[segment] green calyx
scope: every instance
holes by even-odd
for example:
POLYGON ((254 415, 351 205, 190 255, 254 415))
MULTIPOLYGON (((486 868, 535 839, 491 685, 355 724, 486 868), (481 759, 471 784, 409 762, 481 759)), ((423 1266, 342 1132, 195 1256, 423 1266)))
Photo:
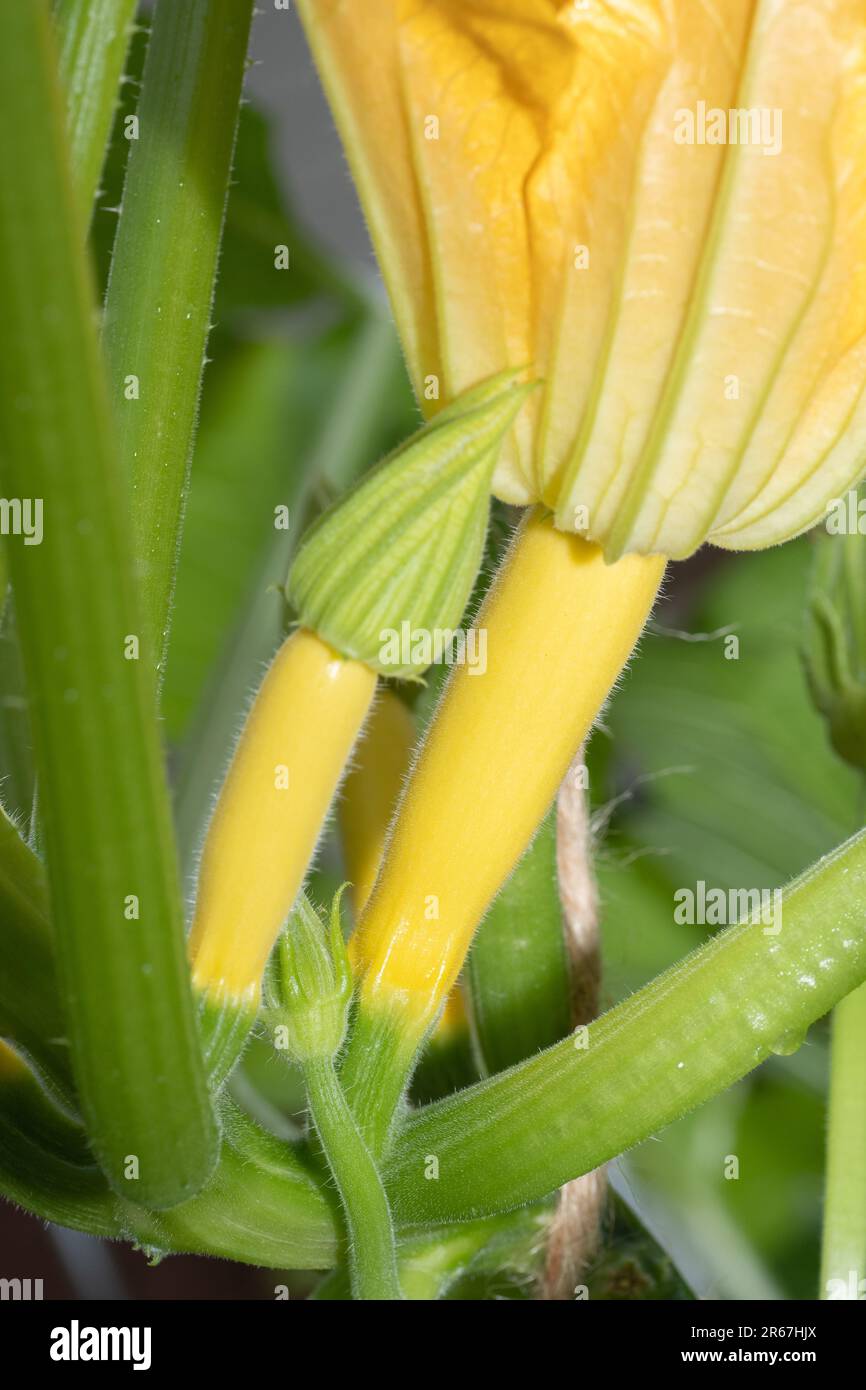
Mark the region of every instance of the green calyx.
MULTIPOLYGON (((833 747, 840 757, 861 771, 866 772, 866 537, 856 530, 850 534, 820 534, 816 541, 816 555, 808 598, 806 640, 804 646, 804 663, 813 701, 827 721, 833 747)), ((861 488, 860 497, 866 499, 866 488, 861 488)))
POLYGON ((286 588, 287 598, 303 623, 344 655, 363 662, 380 675, 418 679, 431 663, 431 654, 449 650, 481 564, 487 521, 490 484, 502 443, 534 384, 521 384, 522 371, 504 372, 461 396, 378 466, 351 493, 323 515, 307 535, 292 566, 286 588))
POLYGON ((345 885, 334 897, 327 927, 305 894, 301 894, 279 941, 266 986, 276 1047, 299 1063, 331 1059, 339 1052, 345 1037, 353 988, 353 978, 342 931, 340 904, 345 885))
POLYGON ((211 1089, 217 1092, 228 1078, 241 1056, 256 1022, 257 1007, 254 999, 239 1000, 212 991, 199 993, 197 1000, 199 1027, 206 1072, 211 1089))

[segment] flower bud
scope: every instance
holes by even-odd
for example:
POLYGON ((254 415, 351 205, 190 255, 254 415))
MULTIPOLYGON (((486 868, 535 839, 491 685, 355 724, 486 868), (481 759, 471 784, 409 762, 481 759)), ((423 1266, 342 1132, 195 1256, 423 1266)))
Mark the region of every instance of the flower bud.
POLYGON ((270 975, 268 991, 273 1019, 277 1029, 277 1045, 299 1063, 332 1058, 339 1052, 345 1037, 353 985, 353 979, 342 931, 340 904, 345 885, 334 897, 328 927, 303 892, 300 896, 279 942, 270 975))
POLYGON ((286 593, 300 620, 344 656, 358 660, 380 674, 406 678, 419 678, 430 662, 417 655, 414 642, 404 643, 396 662, 386 657, 392 634, 449 634, 460 622, 481 563, 487 521, 490 484, 503 441, 533 385, 517 385, 518 372, 509 371, 465 394, 372 471, 351 494, 325 513, 306 536, 290 572, 286 593))

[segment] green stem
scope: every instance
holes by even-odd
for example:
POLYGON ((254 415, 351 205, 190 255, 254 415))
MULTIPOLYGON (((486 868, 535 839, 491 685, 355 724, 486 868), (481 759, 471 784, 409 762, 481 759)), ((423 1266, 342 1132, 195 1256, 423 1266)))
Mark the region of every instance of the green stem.
POLYGON ((118 424, 122 465, 132 484, 133 525, 147 650, 160 671, 164 660, 186 490, 248 41, 253 0, 158 0, 143 75, 137 135, 132 141, 106 300, 104 332, 111 396, 118 424))
POLYGON ((400 1300, 402 1296, 397 1271, 394 1236, 387 1196, 374 1161, 358 1130, 339 1081, 332 1059, 310 1060, 304 1064, 304 1073, 313 1119, 343 1206, 348 1233, 352 1293, 359 1300, 400 1300))
POLYGON ((81 207, 87 222, 90 218, 101 176, 134 22, 137 0, 57 0, 54 12, 61 80, 67 97, 68 125, 71 155, 81 207))
POLYGON ((396 1223, 442 1223, 490 1214, 543 1196, 630 1148, 732 1084, 777 1049, 789 1051, 791 1042, 866 978, 866 832, 859 834, 796 881, 785 893, 781 932, 771 936, 760 923, 729 928, 590 1026, 585 1049, 569 1038, 512 1070, 413 1115, 398 1138, 386 1172, 396 1223), (430 1156, 436 1158, 439 1181, 428 1180, 430 1156))
POLYGON ((73 185, 49 11, 45 0, 0 5, 0 293, 4 308, 4 331, 0 338, 0 456, 6 493, 44 508, 38 545, 13 536, 9 554, 28 690, 60 982, 77 1084, 93 1148, 115 1187, 152 1206, 171 1205, 201 1186, 215 1160, 217 1136, 199 1048, 184 952, 183 923, 166 790, 152 703, 152 687, 135 655, 134 639, 141 631, 129 555, 127 515, 116 461, 79 206, 73 185))
MULTIPOLYGON (((734 1082, 807 1027, 866 978, 866 833, 826 858, 787 891, 782 933, 765 937, 761 925, 730 928, 589 1027, 590 1048, 575 1050, 571 1039, 469 1091, 417 1113, 397 1138, 387 1177, 398 1233, 505 1211, 550 1192, 645 1139, 734 1082)), ((143 1241, 158 1239, 165 1249, 209 1253, 269 1267, 331 1268, 336 1257, 335 1216, 324 1189, 291 1146, 261 1131, 228 1100, 223 1100, 224 1143, 219 1168, 202 1194, 160 1218, 156 1237, 154 1218, 139 1210, 130 1212, 126 1231, 143 1241)), ((71 1201, 72 1171, 84 1161, 71 1135, 50 1170, 39 1164, 37 1151, 5 1118, 0 1102, 0 1189, 40 1216, 100 1233, 98 1217, 71 1201)))
POLYGON ((866 1060, 866 988, 865 984, 837 1004, 833 1014, 830 1074, 825 1202, 821 1278, 821 1297, 863 1298, 866 1285, 866 1214, 866 1078, 863 1073, 866 1060))
MULTIPOLYGON (((538 1276, 549 1225, 550 1205, 530 1208, 450 1229, 424 1232, 419 1236, 409 1236, 401 1244, 399 1262, 400 1279, 406 1300, 428 1302, 448 1298, 453 1287, 470 1279, 472 1284, 471 1298, 496 1297, 488 1291, 491 1284, 500 1293, 505 1283, 512 1287, 516 1278, 524 1289, 534 1286, 538 1276)), ((348 1273, 344 1265, 338 1265, 320 1284, 311 1296, 312 1301, 345 1301, 351 1298, 348 1273)))

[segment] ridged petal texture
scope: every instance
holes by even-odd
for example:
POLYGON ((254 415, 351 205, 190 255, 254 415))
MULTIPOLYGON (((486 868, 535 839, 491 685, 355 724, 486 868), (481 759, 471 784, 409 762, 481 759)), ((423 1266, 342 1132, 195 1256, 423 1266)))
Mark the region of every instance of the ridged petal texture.
POLYGON ((546 502, 562 527, 601 542, 609 560, 629 551, 685 557, 707 539, 727 548, 756 548, 780 542, 811 526, 866 467, 866 0, 363 0, 301 0, 304 19, 352 162, 417 386, 432 374, 441 377, 445 400, 510 365, 529 362, 546 383, 518 421, 493 480, 496 493, 512 503, 546 502))
POLYGON ((502 442, 535 386, 518 384, 519 371, 501 373, 463 394, 362 479, 353 492, 341 499, 310 528, 291 568, 286 593, 303 627, 314 631, 343 655, 360 661, 381 675, 418 679, 431 662, 407 649, 395 660, 383 643, 389 633, 426 634, 452 632, 460 624, 482 561, 492 478, 502 442))

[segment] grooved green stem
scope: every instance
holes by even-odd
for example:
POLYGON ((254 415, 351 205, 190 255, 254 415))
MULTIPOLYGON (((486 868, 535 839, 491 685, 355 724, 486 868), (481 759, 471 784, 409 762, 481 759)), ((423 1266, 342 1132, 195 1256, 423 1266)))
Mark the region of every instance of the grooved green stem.
POLYGON ((132 485, 132 514, 147 652, 160 669, 164 661, 183 512, 246 56, 253 0, 158 0, 143 74, 137 137, 132 140, 106 300, 104 336, 112 404, 118 424, 121 461, 132 485))
POLYGON ((115 1188, 157 1208, 187 1198, 204 1182, 216 1158, 216 1134, 197 1037, 184 950, 182 914, 165 783, 152 704, 152 688, 129 640, 141 630, 129 554, 128 525, 95 326, 94 293, 84 252, 80 208, 74 189, 49 11, 45 0, 3 1, 0 10, 0 293, 5 328, 0 338, 0 466, 7 495, 43 504, 42 543, 26 545, 23 536, 10 537, 9 555, 28 687, 60 985, 72 1048, 73 1067, 92 1146, 115 1188))
POLYGON ((61 80, 67 97, 68 125, 71 155, 82 211, 89 222, 103 167, 135 16, 137 0, 57 0, 54 12, 61 80))
MULTIPOLYGON (((866 978, 866 834, 862 834, 819 863, 786 892, 782 933, 765 937, 761 925, 730 928, 589 1027, 589 1049, 575 1049, 571 1039, 454 1098, 419 1111, 398 1136, 386 1174, 397 1231, 506 1211, 543 1195, 645 1139, 752 1070, 780 1043, 785 1046, 866 978)), ((290 1146, 260 1131, 227 1100, 222 1107, 225 1135, 220 1166, 204 1192, 158 1221, 140 1211, 129 1212, 127 1232, 171 1250, 203 1251, 273 1267, 329 1268, 337 1255, 328 1190, 318 1185, 290 1146)), ((74 1167, 84 1162, 72 1136, 53 1145, 44 1162, 39 1141, 22 1133, 0 1085, 0 1189, 43 1217, 102 1233, 101 1217, 88 1206, 76 1210, 74 1167)))
POLYGON ((512 1070, 413 1115, 397 1139, 385 1175, 397 1224, 468 1219, 536 1199, 630 1148, 732 1084, 766 1058, 777 1045, 784 1050, 839 999, 866 979, 866 831, 812 867, 785 892, 782 931, 770 936, 761 924, 730 927, 590 1026, 586 1049, 569 1038, 512 1070), (439 1181, 427 1180, 425 1161, 427 1155, 437 1158, 439 1181))
POLYGON ((304 1065, 304 1074, 313 1119, 342 1202, 348 1233, 348 1252, 353 1296, 360 1300, 400 1300, 402 1296, 397 1271, 394 1236, 387 1196, 373 1158, 363 1140, 347 1103, 332 1060, 328 1058, 308 1061, 304 1065))
POLYGON ((866 1065, 866 984, 838 1003, 833 1013, 827 1151, 826 1184, 820 1298, 863 1298, 866 1290, 866 1260, 866 1065))

